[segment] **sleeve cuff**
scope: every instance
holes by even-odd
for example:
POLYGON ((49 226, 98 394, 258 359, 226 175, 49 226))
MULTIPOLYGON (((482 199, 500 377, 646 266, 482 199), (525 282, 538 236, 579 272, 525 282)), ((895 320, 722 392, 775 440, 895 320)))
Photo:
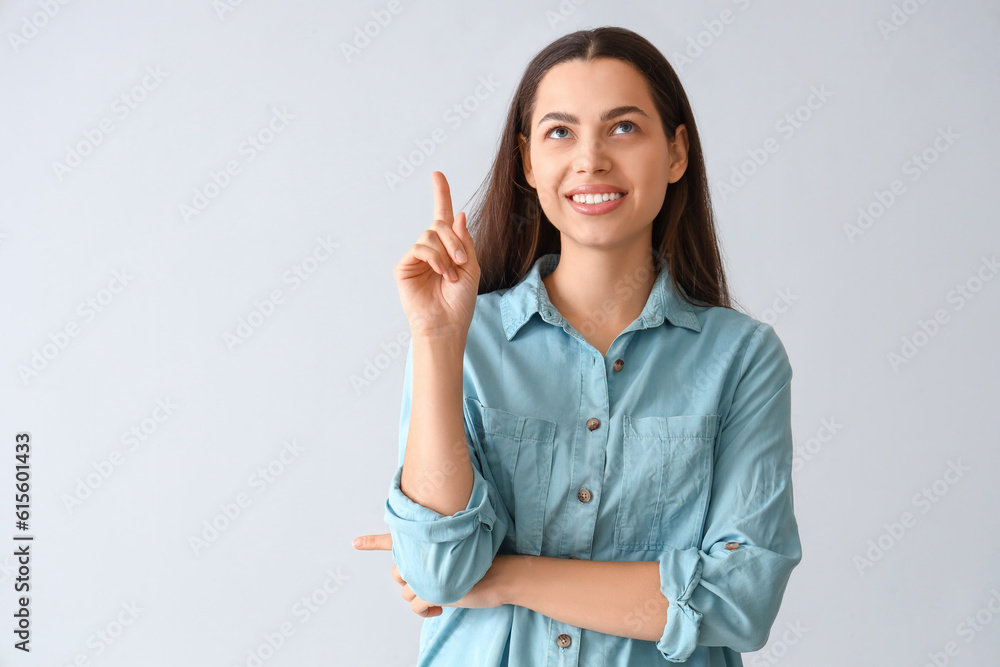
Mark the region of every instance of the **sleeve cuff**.
POLYGON ((414 501, 404 494, 400 488, 402 466, 400 465, 393 476, 388 497, 386 501, 384 521, 389 525, 390 530, 406 536, 410 539, 428 543, 437 543, 457 541, 468 537, 477 530, 481 522, 486 531, 491 531, 497 518, 488 498, 488 483, 473 465, 473 488, 467 507, 450 516, 441 514, 414 501))
POLYGON ((702 614, 689 605, 689 599, 701 581, 703 563, 700 550, 694 548, 683 550, 669 550, 659 557, 660 589, 669 602, 666 625, 662 636, 655 646, 669 662, 685 662, 697 646, 700 629, 702 614))

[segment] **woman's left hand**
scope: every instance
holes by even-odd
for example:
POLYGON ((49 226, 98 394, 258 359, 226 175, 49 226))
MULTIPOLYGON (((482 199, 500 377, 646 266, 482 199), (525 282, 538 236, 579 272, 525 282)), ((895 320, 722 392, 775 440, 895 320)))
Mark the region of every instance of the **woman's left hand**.
MULTIPOLYGON (((508 556, 497 554, 492 565, 485 575, 467 594, 457 601, 443 606, 470 608, 494 608, 504 604, 504 582, 503 575, 508 556)), ((402 585, 401 596, 410 603, 411 611, 425 618, 437 616, 444 612, 441 605, 436 605, 418 598, 402 577, 395 563, 391 570, 391 575, 396 582, 402 585)), ((392 550, 392 539, 390 533, 360 536, 361 543, 354 548, 361 550, 392 550)))

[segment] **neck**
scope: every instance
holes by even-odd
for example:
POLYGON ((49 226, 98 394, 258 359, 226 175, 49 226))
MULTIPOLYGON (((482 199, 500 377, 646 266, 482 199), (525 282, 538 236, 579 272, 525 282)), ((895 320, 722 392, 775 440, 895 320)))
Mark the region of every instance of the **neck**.
POLYGON ((564 244, 557 267, 547 276, 542 279, 551 302, 562 315, 571 320, 592 322, 594 327, 599 329, 608 326, 620 330, 637 318, 646 304, 656 277, 651 250, 649 246, 624 249, 618 252, 585 248, 564 244))

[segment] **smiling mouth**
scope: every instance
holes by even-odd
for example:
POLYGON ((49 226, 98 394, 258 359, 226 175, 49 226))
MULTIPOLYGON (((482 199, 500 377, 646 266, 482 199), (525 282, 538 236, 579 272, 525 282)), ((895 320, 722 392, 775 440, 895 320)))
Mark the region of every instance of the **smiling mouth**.
POLYGON ((588 216, 601 216, 615 210, 621 206, 628 193, 617 193, 612 193, 582 194, 566 197, 569 204, 576 212, 588 216))
POLYGON ((625 196, 626 193, 619 193, 580 194, 566 197, 575 203, 595 205, 610 201, 614 201, 625 196))

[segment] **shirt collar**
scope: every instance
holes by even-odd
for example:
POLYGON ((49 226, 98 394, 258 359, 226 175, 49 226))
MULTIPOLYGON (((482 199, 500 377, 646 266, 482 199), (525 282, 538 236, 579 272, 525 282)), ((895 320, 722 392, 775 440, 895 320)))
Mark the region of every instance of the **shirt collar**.
MULTIPOLYGON (((509 341, 531 317, 536 312, 548 323, 559 326, 564 325, 564 320, 550 301, 542 279, 550 274, 557 266, 560 256, 557 252, 540 256, 529 271, 519 282, 504 293, 501 298, 501 318, 506 337, 509 341)), ((675 326, 681 326, 697 332, 701 330, 700 323, 694 309, 676 290, 671 282, 666 260, 663 260, 663 267, 657 275, 644 308, 639 316, 637 325, 631 328, 643 329, 660 325, 665 319, 675 326)))

